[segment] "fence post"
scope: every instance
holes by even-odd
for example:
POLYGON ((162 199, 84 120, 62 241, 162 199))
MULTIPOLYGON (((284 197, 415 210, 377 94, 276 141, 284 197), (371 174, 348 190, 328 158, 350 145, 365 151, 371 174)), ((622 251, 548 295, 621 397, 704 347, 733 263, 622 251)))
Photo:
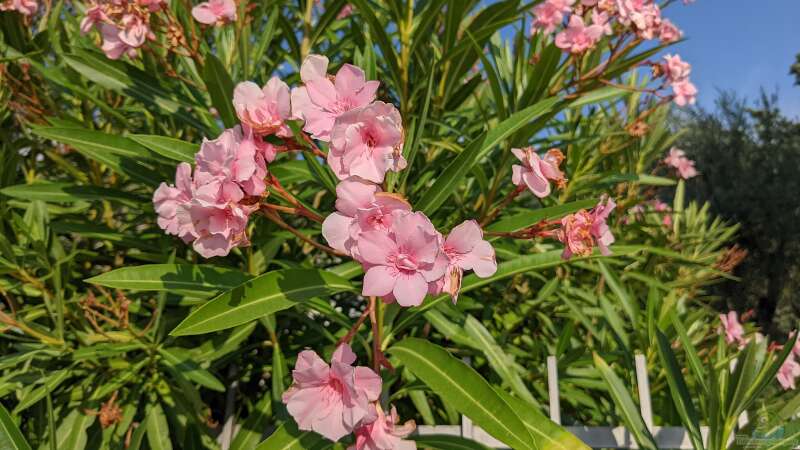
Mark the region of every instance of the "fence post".
POLYGON ((640 401, 640 410, 645 423, 649 431, 653 432, 653 420, 651 399, 650 392, 649 380, 647 372, 647 364, 645 356, 638 352, 635 356, 635 360, 637 384, 640 401))
POLYGON ((547 375, 549 404, 549 411, 550 419, 557 424, 561 425, 560 402, 558 383, 558 370, 556 356, 551 355, 546 358, 547 366, 547 375))

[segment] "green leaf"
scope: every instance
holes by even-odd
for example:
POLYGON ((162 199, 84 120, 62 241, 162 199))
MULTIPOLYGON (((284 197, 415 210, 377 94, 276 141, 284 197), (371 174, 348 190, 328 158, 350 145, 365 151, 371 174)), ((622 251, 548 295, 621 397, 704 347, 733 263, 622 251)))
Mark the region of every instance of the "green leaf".
POLYGON ((594 352, 593 356, 595 365, 605 382, 608 389, 627 428, 633 435, 640 447, 650 450, 657 450, 657 446, 653 437, 647 428, 641 415, 626 387, 622 381, 598 354, 594 352))
POLYGON ((509 406, 476 371, 451 355, 443 348, 424 339, 414 338, 407 338, 388 349, 390 353, 401 361, 406 369, 410 371, 459 412, 469 417, 477 425, 483 428, 486 432, 515 449, 533 449, 532 438, 524 424, 509 406))
POLYGON ((601 260, 596 261, 604 279, 611 290, 621 302, 622 306, 632 323, 639 323, 638 318, 639 306, 619 279, 601 260))
POLYGON ((176 264, 152 264, 137 266, 125 267, 110 271, 85 280, 86 282, 112 288, 145 291, 169 291, 178 290, 205 293, 216 292, 235 288, 251 278, 251 276, 238 270, 208 265, 176 264))
POLYGON ((497 145, 535 119, 549 113, 558 102, 558 97, 548 98, 517 112, 495 126, 472 142, 469 146, 454 159, 441 174, 431 188, 427 190, 421 199, 416 203, 417 209, 430 216, 438 209, 464 180, 474 165, 489 153, 497 145))
POLYGON ((38 127, 30 129, 34 134, 66 144, 74 148, 87 157, 108 166, 119 173, 152 186, 158 185, 161 181, 161 176, 149 166, 142 163, 141 160, 148 160, 148 151, 132 140, 119 136, 86 129, 72 128, 38 127))
POLYGON ((146 147, 157 154, 176 161, 183 162, 193 163, 195 154, 199 151, 199 145, 197 144, 169 137, 156 135, 150 135, 134 134, 127 137, 146 147))
POLYGON ((294 422, 288 421, 279 428, 271 435, 257 446, 254 450, 304 450, 321 448, 328 445, 330 443, 317 433, 309 431, 300 431, 294 422))
POLYGON ((120 190, 96 186, 87 186, 63 183, 37 182, 32 184, 23 184, 6 187, 0 191, 3 195, 24 200, 38 200, 49 202, 69 203, 73 202, 105 200, 115 201, 128 206, 137 206, 147 200, 120 190))
POLYGON ((513 360, 496 342, 491 333, 472 315, 468 315, 463 328, 477 345, 489 362, 490 366, 498 373, 502 379, 508 383, 516 394, 530 403, 536 405, 538 404, 522 380, 513 360))
POLYGON ((87 414, 79 408, 74 408, 67 416, 58 427, 57 434, 57 448, 60 450, 85 450, 87 444, 88 438, 86 431, 95 421, 95 416, 87 414))
POLYGON ((537 406, 515 397, 496 389, 496 391, 511 408, 518 413, 518 415, 528 429, 534 441, 535 448, 542 450, 552 450, 556 449, 569 450, 589 450, 589 447, 574 435, 561 426, 553 422, 541 412, 537 406))
POLYGON ((249 450, 255 448, 258 444, 264 431, 268 427, 273 420, 272 407, 273 399, 268 395, 263 395, 261 399, 255 405, 237 433, 230 446, 230 450, 249 450))
POLYGON ((656 330, 657 343, 658 345, 657 349, 662 363, 667 373, 667 380, 674 404, 683 424, 686 428, 693 445, 696 450, 703 450, 704 446, 699 423, 697 412, 696 412, 680 367, 667 338, 660 330, 656 330))
POLYGON ((488 447, 469 439, 458 436, 444 435, 428 435, 422 436, 416 435, 409 438, 417 443, 417 448, 421 448, 435 450, 490 450, 488 447))
POLYGON ((48 392, 51 392, 72 375, 72 371, 69 369, 62 369, 51 373, 47 376, 41 386, 26 392, 20 400, 20 402, 13 411, 15 415, 35 404, 46 396, 48 392))
POLYGON ((531 210, 513 215, 502 219, 489 225, 485 231, 498 232, 512 232, 519 231, 544 220, 553 220, 575 212, 581 209, 591 208, 596 205, 597 199, 586 199, 565 204, 544 208, 531 210))
POLYGON ((278 311, 286 309, 298 303, 314 297, 332 294, 353 289, 350 283, 328 271, 307 269, 287 269, 267 273, 248 281, 233 289, 221 294, 194 311, 172 331, 171 335, 178 336, 208 333, 236 326, 278 311))
POLYGON ((232 99, 234 86, 230 76, 222 63, 217 57, 208 52, 205 57, 205 64, 203 68, 203 78, 213 105, 217 110, 221 119, 227 128, 233 127, 237 122, 236 113, 233 106, 232 99))
POLYGON ((172 446, 170 438, 170 432, 164 411, 159 403, 155 403, 148 406, 146 414, 146 429, 147 440, 151 450, 172 450, 172 446))
POLYGON ((214 375, 202 368, 192 359, 187 349, 173 348, 162 348, 158 349, 159 354, 161 354, 165 363, 167 363, 181 373, 186 378, 214 391, 225 392, 225 387, 214 375))
POLYGON ((11 416, 1 403, 0 405, 0 448, 11 450, 31 450, 30 446, 27 442, 11 416))

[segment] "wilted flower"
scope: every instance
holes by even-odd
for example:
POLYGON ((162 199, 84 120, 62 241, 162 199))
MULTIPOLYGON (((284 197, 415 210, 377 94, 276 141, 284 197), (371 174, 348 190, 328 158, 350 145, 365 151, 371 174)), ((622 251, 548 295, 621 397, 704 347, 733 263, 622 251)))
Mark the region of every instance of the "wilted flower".
POLYGON ((357 358, 348 344, 341 344, 334 353, 329 367, 314 351, 308 350, 303 351, 298 355, 295 367, 292 372, 293 384, 283 395, 282 400, 301 430, 312 430, 331 440, 335 441, 354 431, 358 427, 375 421, 379 417, 372 403, 377 400, 381 392, 381 378, 370 369, 362 366, 352 367, 357 358))
POLYGON ((366 106, 348 111, 338 117, 333 128, 330 148, 327 158, 329 165, 338 178, 343 180, 351 176, 357 176, 376 183, 383 182, 385 174, 389 169, 396 172, 406 167, 406 161, 401 152, 403 137, 402 121, 399 113, 393 105, 378 101, 366 106))
POLYGON ((343 64, 332 81, 327 74, 328 58, 320 55, 310 55, 302 62, 300 73, 304 86, 293 88, 291 93, 292 113, 294 118, 305 120, 304 131, 311 134, 313 138, 325 141, 330 141, 335 120, 344 113, 353 109, 369 105, 375 98, 375 94, 380 84, 378 81, 366 81, 364 71, 357 67, 349 64, 343 64))
POLYGON ((604 195, 596 207, 590 213, 583 209, 576 213, 565 216, 561 221, 561 228, 557 233, 557 237, 565 246, 562 256, 563 259, 568 259, 574 254, 581 256, 591 255, 593 247, 597 245, 603 255, 611 254, 608 247, 616 240, 606 222, 610 214, 616 206, 613 200, 604 195))
POLYGON ((193 17, 199 22, 204 24, 220 26, 232 22, 236 21, 236 3, 232 0, 210 0, 194 6, 191 12, 193 17))

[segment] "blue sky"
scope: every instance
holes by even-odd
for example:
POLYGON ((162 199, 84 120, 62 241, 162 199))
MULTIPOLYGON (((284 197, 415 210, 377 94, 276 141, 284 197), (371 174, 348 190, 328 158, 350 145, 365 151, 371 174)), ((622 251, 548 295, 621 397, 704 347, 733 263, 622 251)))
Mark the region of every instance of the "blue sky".
POLYGON ((711 108, 717 95, 717 89, 733 90, 749 99, 757 98, 761 86, 772 92, 777 88, 779 96, 779 105, 784 113, 793 117, 800 117, 800 86, 793 86, 794 78, 787 73, 796 56, 800 51, 800 0, 698 0, 692 4, 685 6, 678 0, 664 11, 664 15, 678 25, 684 32, 685 40, 671 49, 693 65, 692 78, 700 92, 697 100, 703 107, 711 108))

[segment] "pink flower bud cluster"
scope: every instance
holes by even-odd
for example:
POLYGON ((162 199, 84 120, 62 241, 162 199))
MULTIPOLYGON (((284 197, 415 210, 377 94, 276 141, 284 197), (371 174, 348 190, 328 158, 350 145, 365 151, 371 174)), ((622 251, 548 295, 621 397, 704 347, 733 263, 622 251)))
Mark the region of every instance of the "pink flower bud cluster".
POLYGON ((696 101, 697 89, 694 84, 689 81, 689 76, 691 72, 691 65, 683 61, 679 55, 668 55, 664 55, 664 61, 662 64, 662 71, 673 91, 674 95, 674 102, 679 106, 684 106, 688 104, 694 104, 696 101))
POLYGON ((556 236, 565 246, 562 256, 563 259, 570 259, 572 255, 587 256, 591 255, 595 245, 599 248, 602 254, 607 256, 611 254, 609 247, 615 240, 607 223, 607 219, 616 206, 615 202, 605 194, 591 211, 582 210, 564 217, 561 221, 561 228, 556 232, 556 236))
POLYGON ((686 179, 692 178, 698 174, 697 170, 695 168, 695 162, 685 156, 685 152, 675 147, 672 147, 669 152, 668 156, 663 161, 666 165, 675 169, 681 178, 686 179))
POLYGON ((351 433, 355 434, 355 445, 348 448, 358 450, 409 450, 417 448, 413 441, 404 440, 416 427, 412 420, 399 426, 396 410, 392 407, 388 417, 383 411, 379 402, 382 385, 381 377, 368 367, 352 365, 356 362, 356 357, 348 344, 341 344, 333 354, 330 366, 313 351, 307 349, 299 354, 292 374, 294 383, 283 395, 282 399, 291 415, 301 430, 313 431, 335 442, 351 433))
POLYGON ((211 25, 220 26, 236 21, 236 3, 232 0, 211 0, 201 3, 192 8, 192 16, 199 22, 206 25, 211 25))
POLYGON ((143 46, 147 40, 154 40, 155 36, 150 27, 151 15, 159 11, 162 6, 162 0, 138 0, 134 1, 122 0, 94 0, 86 10, 86 16, 81 20, 80 29, 82 34, 88 33, 93 29, 97 29, 101 34, 103 41, 101 45, 101 49, 109 59, 118 59, 124 55, 134 59, 137 55, 137 49, 143 46))
POLYGON ((28 16, 32 16, 36 12, 38 8, 38 4, 37 0, 4 0, 0 2, 0 11, 16 11, 23 15, 28 16))

